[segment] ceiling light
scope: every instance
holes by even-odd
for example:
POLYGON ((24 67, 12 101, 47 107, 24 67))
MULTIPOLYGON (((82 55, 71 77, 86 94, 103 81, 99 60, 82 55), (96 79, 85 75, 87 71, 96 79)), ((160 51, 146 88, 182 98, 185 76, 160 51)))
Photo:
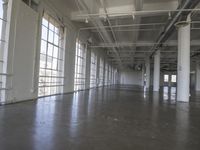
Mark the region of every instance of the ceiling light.
POLYGON ((135 20, 135 15, 133 11, 132 16, 133 20, 135 20))

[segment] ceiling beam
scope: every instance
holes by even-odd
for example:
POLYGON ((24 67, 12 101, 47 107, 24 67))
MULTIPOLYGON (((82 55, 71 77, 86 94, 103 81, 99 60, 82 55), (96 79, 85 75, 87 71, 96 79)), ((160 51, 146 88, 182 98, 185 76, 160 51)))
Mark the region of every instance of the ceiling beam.
MULTIPOLYGON (((132 46, 141 47, 150 47, 161 43, 157 43, 150 41, 138 41, 134 43, 120 42, 122 43, 100 43, 99 45, 95 45, 89 46, 92 48, 105 48, 120 47, 134 47, 132 46)), ((168 41, 164 43, 163 44, 162 42, 163 46, 176 47, 178 43, 177 44, 177 40, 170 40, 172 41, 168 41)), ((200 40, 192 40, 191 42, 191 46, 200 46, 200 40)))

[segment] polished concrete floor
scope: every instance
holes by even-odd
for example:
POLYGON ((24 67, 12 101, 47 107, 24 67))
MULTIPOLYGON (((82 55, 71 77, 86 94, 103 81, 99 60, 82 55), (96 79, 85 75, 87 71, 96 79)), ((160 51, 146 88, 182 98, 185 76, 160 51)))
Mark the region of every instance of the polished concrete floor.
POLYGON ((0 150, 200 150, 200 94, 193 93, 191 99, 191 103, 177 103, 175 100, 175 88, 169 89, 165 87, 160 93, 144 92, 141 87, 125 86, 111 86, 113 87, 95 89, 88 91, 84 91, 73 94, 43 98, 36 101, 32 101, 10 105, 0 107, 0 150))

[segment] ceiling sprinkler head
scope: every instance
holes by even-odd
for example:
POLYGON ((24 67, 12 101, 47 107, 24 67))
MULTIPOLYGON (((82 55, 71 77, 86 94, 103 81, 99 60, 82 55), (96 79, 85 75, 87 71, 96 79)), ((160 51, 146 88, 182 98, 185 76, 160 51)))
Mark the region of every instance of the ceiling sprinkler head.
POLYGON ((169 12, 168 15, 168 20, 171 20, 172 19, 171 12, 169 12))
POLYGON ((86 18, 85 23, 89 23, 88 18, 86 18))

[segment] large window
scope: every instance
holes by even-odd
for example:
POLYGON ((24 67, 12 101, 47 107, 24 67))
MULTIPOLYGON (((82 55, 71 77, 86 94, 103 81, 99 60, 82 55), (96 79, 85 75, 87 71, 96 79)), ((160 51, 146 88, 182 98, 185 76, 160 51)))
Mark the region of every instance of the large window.
POLYGON ((164 75, 164 82, 169 82, 169 75, 164 75))
POLYGON ((85 72, 86 66, 85 68, 86 64, 86 51, 84 45, 80 43, 81 42, 77 40, 76 46, 76 50, 75 65, 75 72, 74 85, 74 89, 75 91, 84 89, 85 87, 85 72))
POLYGON ((93 51, 91 54, 91 66, 90 70, 91 68, 90 73, 90 88, 95 87, 96 87, 96 76, 97 62, 97 57, 93 51))
POLYGON ((176 83, 177 82, 176 79, 177 76, 176 75, 172 75, 171 77, 171 81, 172 83, 176 83))
POLYGON ((102 58, 100 60, 99 73, 99 86, 102 86, 103 85, 104 71, 104 62, 102 58))
POLYGON ((64 72, 64 51, 63 47, 64 29, 56 20, 49 16, 49 15, 45 14, 42 21, 42 34, 41 41, 40 62, 39 82, 39 86, 38 95, 40 96, 44 96, 58 94, 63 92, 64 80, 64 76, 63 78, 64 72))
POLYGON ((5 49, 5 45, 6 41, 5 37, 6 33, 5 35, 7 20, 6 22, 7 18, 7 4, 4 0, 0 0, 0 103, 5 101, 5 97, 3 95, 5 94, 6 86, 5 88, 6 84, 5 85, 6 78, 7 76, 5 71, 4 70, 4 65, 8 62, 5 62, 4 55, 5 49))

